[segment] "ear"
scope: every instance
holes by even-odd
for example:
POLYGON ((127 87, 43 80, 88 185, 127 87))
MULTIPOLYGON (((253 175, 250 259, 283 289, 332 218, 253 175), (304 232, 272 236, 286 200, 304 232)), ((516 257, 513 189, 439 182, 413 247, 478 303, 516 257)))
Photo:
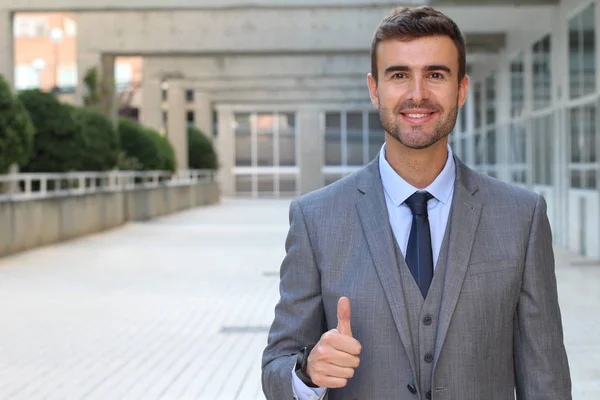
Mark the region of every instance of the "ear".
POLYGON ((470 80, 469 76, 465 74, 465 75, 459 84, 459 94, 458 98, 459 102, 459 108, 462 108, 465 103, 467 99, 467 96, 470 80))
POLYGON ((369 91, 371 101, 373 105, 376 109, 379 109, 379 100, 377 86, 377 81, 370 72, 367 76, 367 80, 369 91))

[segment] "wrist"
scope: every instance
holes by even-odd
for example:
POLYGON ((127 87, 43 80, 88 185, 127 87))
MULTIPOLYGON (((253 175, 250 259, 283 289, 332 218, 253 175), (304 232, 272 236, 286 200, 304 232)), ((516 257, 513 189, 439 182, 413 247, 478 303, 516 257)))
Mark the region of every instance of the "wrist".
POLYGON ((299 379, 306 385, 313 388, 319 387, 313 383, 309 375, 308 370, 308 358, 310 353, 314 347, 314 345, 310 345, 312 346, 307 346, 301 349, 297 356, 297 359, 295 368, 295 372, 299 379))

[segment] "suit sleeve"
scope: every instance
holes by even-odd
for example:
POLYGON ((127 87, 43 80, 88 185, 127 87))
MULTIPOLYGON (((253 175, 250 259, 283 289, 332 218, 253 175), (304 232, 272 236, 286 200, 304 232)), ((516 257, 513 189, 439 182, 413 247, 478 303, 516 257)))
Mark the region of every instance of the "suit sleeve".
POLYGON ((514 339, 516 386, 517 400, 562 400, 571 399, 571 384, 569 367, 563 339, 563 331, 558 299, 553 247, 551 230, 547 216, 546 203, 543 197, 539 196, 537 200, 532 221, 523 274, 523 280, 515 317, 514 339))
POLYGON ((302 347, 318 342, 325 329, 325 316, 321 296, 320 275, 314 255, 306 222, 299 202, 295 200, 291 203, 289 215, 290 227, 285 244, 286 254, 281 264, 279 293, 280 298, 275 308, 275 316, 268 336, 267 345, 262 356, 262 387, 267 400, 290 400, 294 399, 291 373, 296 361, 296 355, 302 347))

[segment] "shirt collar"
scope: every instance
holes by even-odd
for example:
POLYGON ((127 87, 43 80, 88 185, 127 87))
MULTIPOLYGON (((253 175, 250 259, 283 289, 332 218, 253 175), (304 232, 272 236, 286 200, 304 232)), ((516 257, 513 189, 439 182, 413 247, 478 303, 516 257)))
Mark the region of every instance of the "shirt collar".
MULTIPOLYGON (((382 183, 385 191, 396 207, 400 206, 404 201, 414 193, 419 190, 407 182, 395 172, 386 159, 386 146, 384 142, 380 152, 379 166, 382 183)), ((442 171, 430 185, 424 189, 436 198, 441 203, 445 204, 450 203, 456 176, 456 169, 452 151, 448 144, 448 155, 446 163, 442 171)))

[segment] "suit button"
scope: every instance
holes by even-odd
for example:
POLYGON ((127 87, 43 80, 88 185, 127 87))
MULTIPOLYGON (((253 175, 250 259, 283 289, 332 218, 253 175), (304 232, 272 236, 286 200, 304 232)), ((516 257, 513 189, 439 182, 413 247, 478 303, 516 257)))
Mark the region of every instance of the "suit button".
POLYGON ((427 363, 431 363, 433 360, 433 356, 431 354, 427 354, 424 358, 425 362, 427 363))
POLYGON ((416 394, 417 392, 417 390, 415 386, 411 384, 408 384, 407 387, 409 391, 413 394, 416 394))
POLYGON ((424 318, 423 323, 428 326, 432 324, 432 318, 428 316, 424 318))
POLYGON ((426 394, 426 399, 431 400, 432 396, 431 390, 430 392, 429 390, 426 394))

